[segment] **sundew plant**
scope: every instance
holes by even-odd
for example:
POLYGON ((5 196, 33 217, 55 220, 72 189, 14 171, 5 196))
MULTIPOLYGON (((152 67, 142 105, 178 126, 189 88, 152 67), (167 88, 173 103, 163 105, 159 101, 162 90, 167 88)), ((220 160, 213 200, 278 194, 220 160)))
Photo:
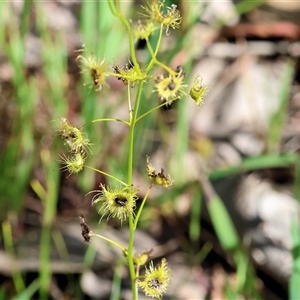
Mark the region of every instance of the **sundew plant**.
POLYGON ((107 0, 112 14, 124 25, 127 33, 130 59, 128 64, 121 66, 116 64, 112 65, 102 57, 97 57, 93 54, 88 53, 85 49, 80 50, 77 59, 83 73, 87 74, 90 81, 90 86, 100 93, 105 86, 108 77, 113 76, 122 81, 127 87, 127 103, 128 119, 121 120, 108 117, 104 119, 90 120, 92 122, 120 122, 128 126, 128 136, 127 178, 126 183, 113 175, 92 167, 84 165, 88 155, 92 155, 92 146, 83 129, 75 127, 65 118, 61 118, 58 125, 58 132, 69 151, 68 155, 63 155, 61 159, 65 169, 71 174, 76 174, 85 168, 89 168, 106 176, 113 180, 116 184, 111 186, 100 183, 99 191, 90 191, 94 194, 92 204, 100 202, 101 206, 99 212, 101 221, 111 218, 119 219, 121 227, 128 223, 130 234, 127 249, 102 235, 95 234, 86 223, 84 217, 80 215, 80 224, 84 240, 89 243, 92 237, 99 237, 119 248, 127 261, 131 280, 132 299, 138 299, 138 289, 144 292, 146 296, 159 299, 166 293, 171 280, 171 271, 165 258, 155 266, 150 259, 150 252, 136 254, 133 248, 136 228, 153 184, 159 185, 163 188, 169 188, 173 183, 172 177, 161 168, 158 172, 154 168, 149 157, 145 157, 145 166, 149 179, 149 187, 143 199, 138 198, 139 187, 133 182, 133 172, 135 129, 139 125, 139 121, 146 116, 153 113, 161 107, 170 105, 175 101, 183 101, 187 94, 195 101, 195 105, 199 106, 203 102, 203 98, 208 91, 208 87, 202 83, 202 78, 199 74, 194 80, 191 89, 187 91, 187 83, 185 83, 185 71, 184 66, 171 67, 165 64, 157 58, 161 44, 164 35, 169 35, 173 29, 179 28, 182 20, 180 12, 176 5, 166 6, 163 1, 152 1, 142 6, 138 15, 140 19, 135 23, 127 19, 122 13, 119 0, 107 0), (145 113, 139 113, 139 107, 144 100, 142 92, 145 85, 153 85, 153 92, 157 93, 158 104, 153 102, 153 107, 145 113), (147 65, 140 65, 137 58, 135 45, 140 40, 145 40, 151 59, 147 65), (156 47, 151 46, 149 39, 154 33, 158 36, 156 47), (152 75, 155 68, 162 72, 158 75, 152 75))

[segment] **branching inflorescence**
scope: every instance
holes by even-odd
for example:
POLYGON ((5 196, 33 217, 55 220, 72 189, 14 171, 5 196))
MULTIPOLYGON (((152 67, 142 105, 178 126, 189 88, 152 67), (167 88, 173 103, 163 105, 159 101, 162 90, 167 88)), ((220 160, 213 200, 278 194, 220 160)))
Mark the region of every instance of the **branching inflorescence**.
POLYGON ((168 188, 174 183, 171 177, 161 168, 161 172, 157 172, 151 163, 149 155, 146 159, 146 170, 151 183, 149 188, 143 199, 139 199, 138 194, 139 188, 133 185, 133 145, 135 128, 139 120, 164 105, 169 105, 189 94, 199 107, 208 90, 208 86, 202 83, 202 78, 199 74, 195 79, 189 93, 186 92, 187 85, 184 81, 186 73, 181 65, 174 69, 166 65, 157 58, 164 30, 168 36, 170 29, 178 29, 181 23, 181 16, 176 4, 166 8, 164 1, 156 0, 150 1, 142 7, 142 19, 134 23, 126 19, 121 12, 119 1, 107 1, 112 12, 125 26, 128 36, 131 61, 124 66, 114 64, 110 67, 106 61, 82 49, 77 58, 82 70, 90 80, 90 86, 98 92, 105 86, 107 77, 112 76, 122 81, 129 89, 137 87, 136 98, 131 108, 132 102, 128 101, 128 109, 129 113, 128 120, 111 119, 113 118, 91 120, 92 122, 107 121, 120 121, 129 126, 128 177, 126 183, 108 173, 85 165, 86 158, 91 152, 91 144, 82 129, 71 125, 67 119, 63 118, 59 121, 57 130, 69 150, 69 155, 61 155, 61 160, 64 165, 62 169, 66 170, 71 174, 76 174, 86 167, 101 173, 118 182, 113 186, 100 183, 100 188, 92 199, 92 204, 100 205, 99 212, 102 221, 104 216, 119 219, 121 223, 128 220, 130 235, 127 248, 104 236, 93 233, 85 222, 84 217, 80 215, 80 224, 84 241, 90 242, 92 237, 96 236, 105 240, 120 249, 127 260, 130 273, 132 289, 132 300, 138 299, 137 286, 149 297, 160 299, 167 290, 171 280, 171 272, 164 257, 156 267, 151 260, 148 264, 152 250, 141 253, 134 253, 133 244, 135 233, 140 216, 153 184, 168 188), (138 115, 138 109, 142 99, 143 86, 151 82, 159 100, 164 103, 155 106, 142 115, 138 115), (137 62, 134 43, 140 39, 145 40, 151 59, 147 65, 142 67, 137 62), (155 31, 159 31, 157 43, 154 50, 149 42, 149 38, 155 31), (151 70, 156 67, 162 69, 163 73, 153 76, 151 70), (139 274, 141 266, 145 266, 144 276, 139 274))

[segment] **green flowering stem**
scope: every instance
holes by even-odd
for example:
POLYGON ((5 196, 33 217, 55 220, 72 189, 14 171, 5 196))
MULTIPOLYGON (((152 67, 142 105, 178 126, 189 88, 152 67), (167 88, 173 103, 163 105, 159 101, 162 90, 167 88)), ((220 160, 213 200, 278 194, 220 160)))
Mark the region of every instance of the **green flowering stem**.
POLYGON ((137 61, 134 45, 133 35, 132 34, 131 27, 128 21, 123 15, 120 9, 119 0, 115 0, 115 3, 117 11, 116 15, 121 21, 124 25, 126 29, 128 37, 130 53, 131 55, 132 62, 135 67, 136 71, 139 76, 142 76, 141 70, 137 61))
POLYGON ((106 1, 108 2, 109 6, 110 9, 113 15, 117 16, 117 12, 116 12, 111 0, 106 1))
POLYGON ((158 40, 156 46, 155 52, 154 53, 151 45, 149 41, 149 39, 147 39, 147 46, 150 48, 148 48, 152 56, 152 58, 155 58, 155 60, 158 53, 161 43, 163 30, 163 25, 161 25, 160 28, 158 40))
POLYGON ((133 39, 131 30, 130 25, 126 18, 123 15, 120 6, 120 1, 118 0, 114 0, 114 6, 111 0, 109 0, 107 1, 110 9, 113 15, 119 18, 124 25, 126 29, 128 36, 130 53, 131 55, 132 61, 139 75, 141 75, 141 73, 139 65, 136 58, 134 47, 133 39))
POLYGON ((135 232, 134 225, 133 216, 131 215, 129 215, 129 223, 130 235, 128 245, 128 255, 127 257, 129 269, 131 280, 132 298, 133 300, 137 300, 137 288, 135 280, 136 276, 133 259, 133 248, 134 236, 135 232))
POLYGON ((134 230, 136 230, 139 219, 144 206, 144 204, 145 204, 149 194, 152 187, 152 185, 151 185, 148 190, 145 196, 144 197, 139 209, 139 210, 136 216, 134 223, 134 230))
MULTIPOLYGON (((131 99, 130 90, 130 86, 128 83, 127 87, 127 91, 128 105, 129 113, 131 116, 132 112, 132 108, 131 99)), ((130 122, 129 125, 130 127, 130 122)))
MULTIPOLYGON (((134 110, 129 109, 130 126, 129 137, 129 144, 128 149, 129 147, 128 158, 128 186, 132 185, 133 168, 134 144, 134 139, 135 127, 142 93, 143 86, 143 82, 141 81, 138 86, 134 108, 134 110)), ((135 225, 132 213, 129 216, 129 227, 130 233, 128 245, 128 257, 127 255, 129 269, 130 273, 132 290, 132 299, 135 300, 137 299, 137 293, 136 276, 134 264, 133 259, 133 248, 135 229, 135 225)))
POLYGON ((121 119, 113 118, 99 118, 101 119, 96 119, 91 122, 93 123, 100 122, 111 121, 115 121, 123 123, 129 126, 130 125, 129 122, 126 121, 121 119))
POLYGON ((126 248, 125 248, 118 243, 104 236, 97 234, 96 234, 92 232, 91 235, 94 236, 98 237, 108 242, 117 247, 124 253, 126 252, 126 248))
POLYGON ((133 165, 133 160, 134 140, 134 135, 136 120, 137 120, 138 110, 140 103, 143 86, 143 82, 139 82, 138 89, 136 96, 136 102, 135 100, 134 110, 129 110, 130 114, 130 119, 129 123, 130 123, 129 141, 129 145, 128 164, 128 185, 129 187, 132 183, 133 165))
POLYGON ((157 60, 155 60, 155 64, 160 66, 164 69, 170 74, 174 76, 177 74, 174 70, 170 68, 161 62, 157 60))
POLYGON ((121 13, 119 0, 114 0, 114 3, 116 7, 118 13, 121 13))
POLYGON ((155 63, 157 63, 157 61, 156 57, 158 53, 160 46, 162 38, 163 26, 162 24, 160 28, 159 37, 156 46, 155 53, 153 50, 148 38, 146 40, 147 46, 150 53, 152 57, 152 59, 146 69, 146 73, 148 73, 155 63))
POLYGON ((84 165, 84 167, 90 169, 94 171, 102 174, 115 180, 122 184, 122 185, 127 186, 127 184, 114 176, 109 174, 110 173, 107 173, 98 169, 94 168, 90 166, 84 165))
POLYGON ((158 65, 160 66, 171 74, 174 75, 176 75, 176 72, 158 60, 157 61, 156 54, 158 53, 154 53, 151 45, 148 39, 147 38, 147 43, 148 49, 152 57, 152 59, 149 64, 146 70, 146 72, 150 70, 154 64, 158 65))
POLYGON ((148 111, 140 116, 136 119, 136 123, 143 118, 154 111, 166 105, 165 101, 164 103, 161 104, 148 111))

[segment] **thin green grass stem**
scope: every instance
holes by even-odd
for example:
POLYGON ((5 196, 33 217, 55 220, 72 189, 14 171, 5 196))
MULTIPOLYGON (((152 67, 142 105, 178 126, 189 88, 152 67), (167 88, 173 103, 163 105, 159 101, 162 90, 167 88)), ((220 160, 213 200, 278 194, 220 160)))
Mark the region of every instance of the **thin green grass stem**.
POLYGON ((184 181, 185 179, 185 173, 180 170, 185 170, 185 166, 184 157, 187 152, 188 152, 189 134, 189 123, 187 119, 187 115, 186 111, 187 107, 187 102, 185 101, 178 101, 178 112, 177 117, 178 115, 177 126, 177 134, 176 136, 177 140, 176 144, 175 153, 177 160, 177 167, 176 165, 178 175, 177 180, 184 181))
POLYGON ((291 226, 292 248, 292 254, 293 258, 291 274, 289 282, 289 299, 300 299, 300 284, 299 286, 300 278, 300 239, 299 230, 300 232, 299 221, 294 218, 291 221, 291 226))
POLYGON ((267 151, 270 153, 280 153, 280 143, 282 138, 282 134, 284 123, 288 114, 287 109, 288 111, 288 107, 290 96, 291 83, 294 77, 295 63, 293 60, 288 60, 286 63, 279 81, 280 82, 279 95, 279 105, 277 110, 272 115, 269 122, 269 126, 267 140, 267 151))
MULTIPOLYGON (((22 200, 24 192, 27 187, 31 172, 34 160, 34 151, 33 122, 33 114, 36 96, 36 89, 31 80, 25 78, 24 71, 24 59, 25 51, 24 42, 18 30, 13 26, 11 29, 11 33, 9 39, 4 48, 11 65, 13 69, 14 75, 12 78, 16 102, 18 107, 18 113, 12 127, 12 137, 10 141, 10 146, 6 150, 14 150, 10 153, 7 153, 7 157, 2 157, 1 160, 1 169, 3 174, 11 174, 12 179, 1 178, 1 181, 9 181, 13 180, 15 184, 15 188, 13 191, 1 192, 8 195, 7 199, 13 199, 13 201, 9 201, 9 205, 14 210, 18 211, 22 205, 22 200), (13 167, 7 163, 11 158, 13 162, 13 167), (16 160, 19 162, 16 164, 16 160)), ((4 184, 4 189, 7 190, 6 184, 4 184)))
POLYGON ((298 203, 297 210, 297 216, 293 217, 291 221, 291 226, 292 248, 291 246, 293 259, 292 264, 292 269, 290 277, 288 290, 289 292, 289 299, 300 299, 300 284, 299 286, 300 280, 300 234, 299 236, 300 228, 299 224, 300 214, 300 206, 299 208, 300 200, 300 158, 298 153, 295 164, 295 168, 294 175, 295 173, 294 186, 294 196, 298 203))
POLYGON ((39 276, 40 280, 39 299, 44 300, 48 299, 48 295, 51 278, 50 260, 51 238, 51 229, 50 225, 43 225, 43 228, 41 233, 40 244, 40 271, 39 276))
POLYGON ((9 222, 5 220, 2 224, 3 241, 4 241, 5 250, 11 257, 11 261, 13 265, 11 267, 12 273, 12 277, 17 293, 21 293, 25 288, 25 284, 23 280, 22 276, 19 270, 16 268, 15 263, 15 256, 13 244, 12 233, 11 226, 9 222))
POLYGON ((209 175, 209 180, 214 180, 236 174, 240 172, 259 170, 266 168, 270 168, 283 167, 290 166, 295 164, 297 160, 297 154, 295 153, 280 154, 282 155, 275 154, 271 154, 248 158, 243 160, 240 164, 217 170, 212 171, 209 175))
POLYGON ((65 261, 69 262, 71 261, 67 246, 65 240, 61 231, 56 230, 52 232, 52 238, 57 251, 60 257, 65 261))
POLYGON ((33 191, 35 192, 39 199, 43 200, 44 202, 47 196, 47 192, 40 182, 36 179, 32 179, 34 180, 31 180, 30 185, 33 191))
POLYGON ((51 156, 50 150, 43 150, 41 153, 41 159, 43 167, 46 173, 46 177, 47 191, 45 199, 41 199, 43 202, 45 207, 44 212, 42 224, 43 224, 40 241, 40 268, 39 272, 40 280, 40 287, 39 291, 40 299, 48 299, 48 295, 51 279, 51 261, 50 263, 51 255, 51 229, 53 221, 56 215, 56 211, 58 195, 58 183, 59 172, 58 163, 51 156))
POLYGON ((25 36, 28 31, 29 27, 29 18, 31 2, 33 2, 30 0, 25 0, 23 3, 23 8, 21 16, 21 24, 20 31, 21 37, 23 40, 25 36))
POLYGON ((124 258, 122 257, 120 258, 119 258, 114 269, 114 274, 112 282, 112 292, 110 296, 110 300, 121 299, 121 291, 122 273, 122 269, 124 265, 124 258))
MULTIPOLYGON (((20 300, 29 299, 33 299, 34 294, 35 294, 38 289, 40 284, 39 279, 35 279, 24 291, 17 295, 11 300, 20 300)), ((1 297, 1 295, 0 294, 0 299, 3 300, 8 299, 3 297, 1 297)))
POLYGON ((213 243, 211 242, 205 242, 205 243, 202 247, 200 251, 195 255, 195 263, 199 264, 202 263, 207 256, 213 249, 213 243))
POLYGON ((229 251, 233 251, 237 250, 240 244, 240 240, 232 220, 223 202, 220 198, 216 193, 213 187, 209 181, 204 175, 198 178, 205 196, 205 199, 207 208, 214 228, 219 241, 224 250, 229 251))
POLYGON ((201 212, 202 202, 203 198, 201 193, 199 191, 199 187, 196 192, 194 194, 193 200, 191 208, 191 214, 189 226, 189 236, 192 242, 197 243, 199 239, 201 230, 201 226, 200 222, 201 218, 201 212))
POLYGON ((97 252, 96 250, 91 243, 89 244, 88 245, 87 250, 86 250, 84 258, 84 268, 87 269, 91 268, 94 262, 95 258, 97 254, 97 252))
MULTIPOLYGON (((296 161, 295 162, 295 166, 294 177, 295 175, 294 184, 294 196, 298 203, 299 205, 300 203, 300 157, 297 153, 296 161)), ((299 215, 299 212, 298 213, 299 215)))
POLYGON ((88 48, 94 48, 96 43, 97 31, 97 19, 98 16, 97 13, 98 12, 97 7, 98 1, 84 1, 82 6, 80 20, 81 33, 82 33, 84 38, 85 44, 88 48))

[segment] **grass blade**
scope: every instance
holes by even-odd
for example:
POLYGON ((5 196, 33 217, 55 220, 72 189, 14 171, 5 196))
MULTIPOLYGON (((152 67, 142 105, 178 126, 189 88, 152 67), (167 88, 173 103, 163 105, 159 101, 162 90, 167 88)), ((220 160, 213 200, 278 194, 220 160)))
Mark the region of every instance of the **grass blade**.
POLYGON ((12 299, 13 300, 17 300, 32 299, 34 294, 35 294, 39 287, 39 280, 36 279, 21 293, 17 296, 12 299))
POLYGON ((275 153, 279 152, 280 143, 282 134, 283 126, 287 115, 288 104, 290 92, 290 86, 293 79, 294 72, 295 66, 295 61, 289 60, 286 64, 280 79, 280 102, 279 106, 277 110, 271 117, 269 125, 269 131, 267 143, 267 148, 268 152, 275 153))
POLYGON ((292 220, 291 228, 292 240, 293 247, 292 249, 293 261, 293 265, 292 272, 289 283, 289 299, 300 299, 300 237, 299 233, 300 231, 299 224, 294 220, 292 220))
POLYGON ((200 180, 206 199, 207 208, 210 216, 217 236, 220 243, 224 250, 228 251, 232 251, 238 248, 240 244, 238 235, 230 216, 224 204, 220 198, 215 192, 211 184, 206 178, 202 177, 200 180))
MULTIPOLYGON (((6 221, 2 223, 2 225, 3 239, 5 247, 6 252, 13 258, 15 257, 14 248, 13 243, 11 226, 9 222, 7 221, 6 221)), ((23 280, 22 276, 19 270, 13 265, 11 267, 12 276, 13 280, 17 293, 18 293, 22 292, 25 288, 25 284, 23 280)), ((11 261, 14 262, 14 260, 11 261)))
POLYGON ((231 166, 213 171, 209 175, 209 179, 214 180, 226 177, 237 173, 249 171, 260 170, 266 168, 287 167, 295 164, 297 159, 297 154, 293 153, 286 153, 288 154, 276 155, 271 154, 248 158, 243 160, 239 165, 231 166))

